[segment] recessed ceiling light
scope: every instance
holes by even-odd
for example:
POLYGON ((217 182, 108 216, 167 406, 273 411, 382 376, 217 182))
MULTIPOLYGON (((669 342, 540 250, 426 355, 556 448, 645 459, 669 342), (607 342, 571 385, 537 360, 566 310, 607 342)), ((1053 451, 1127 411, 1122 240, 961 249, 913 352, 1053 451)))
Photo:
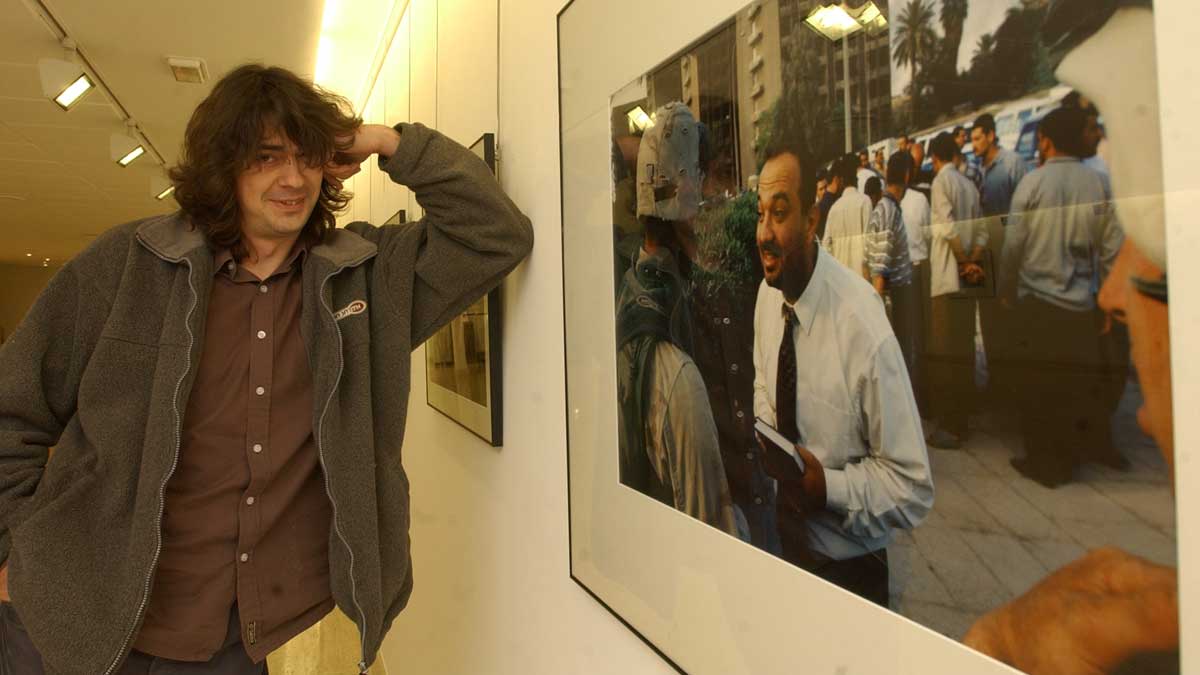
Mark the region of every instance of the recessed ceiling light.
POLYGON ((167 61, 177 82, 201 84, 207 80, 207 69, 203 60, 198 58, 182 57, 167 57, 167 61))
POLYGON ((173 185, 167 187, 154 197, 158 200, 162 200, 171 195, 174 192, 175 188, 173 185))
POLYGON ((28 253, 27 252, 26 257, 32 257, 32 253, 28 253))
POLYGON ((127 166, 143 154, 144 154, 145 150, 143 146, 140 144, 116 161, 123 167, 127 166))

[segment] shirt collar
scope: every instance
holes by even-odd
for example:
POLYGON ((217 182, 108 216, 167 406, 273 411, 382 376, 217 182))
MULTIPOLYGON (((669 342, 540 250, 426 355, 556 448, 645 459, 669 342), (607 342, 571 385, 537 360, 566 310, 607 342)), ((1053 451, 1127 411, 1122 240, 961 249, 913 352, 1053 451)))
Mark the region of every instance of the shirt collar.
POLYGON ((811 277, 804 291, 794 305, 788 305, 797 321, 800 328, 804 331, 806 335, 810 335, 818 311, 827 291, 826 276, 830 266, 835 263, 833 258, 822 248, 818 244, 816 263, 811 277))
MULTIPOLYGON (((223 247, 214 254, 214 274, 223 273, 231 279, 235 278, 239 269, 231 250, 223 247)), ((302 242, 302 237, 296 240, 291 249, 288 256, 280 266, 276 273, 282 273, 302 264, 304 256, 308 253, 309 245, 302 242)))
POLYGON ((1079 158, 1071 156, 1057 156, 1046 160, 1046 164, 1069 163, 1077 163, 1081 161, 1079 158))
POLYGON ((944 164, 938 172, 939 175, 949 170, 950 170, 956 173, 959 171, 953 161, 944 164))

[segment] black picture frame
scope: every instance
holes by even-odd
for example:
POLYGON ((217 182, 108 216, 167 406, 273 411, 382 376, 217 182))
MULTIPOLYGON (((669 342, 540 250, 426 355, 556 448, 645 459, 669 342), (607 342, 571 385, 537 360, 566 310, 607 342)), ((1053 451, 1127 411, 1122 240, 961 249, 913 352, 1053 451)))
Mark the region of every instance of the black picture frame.
MULTIPOLYGON (((433 335, 426 344, 426 396, 427 404, 476 435, 493 447, 503 446, 502 313, 501 291, 498 286, 433 335), (482 357, 482 362, 472 364, 466 349, 468 342, 475 347, 471 352, 482 357), (483 338, 482 348, 475 346, 480 333, 483 338), (448 386, 447 367, 455 385, 448 386), (459 355, 463 357, 464 363, 457 363, 459 355), (479 323, 484 323, 483 330, 479 330, 479 323), (450 360, 438 359, 449 355, 450 360)), ((487 132, 469 147, 496 174, 496 155, 495 134, 487 132)), ((405 214, 402 210, 399 215, 402 221, 405 214)))

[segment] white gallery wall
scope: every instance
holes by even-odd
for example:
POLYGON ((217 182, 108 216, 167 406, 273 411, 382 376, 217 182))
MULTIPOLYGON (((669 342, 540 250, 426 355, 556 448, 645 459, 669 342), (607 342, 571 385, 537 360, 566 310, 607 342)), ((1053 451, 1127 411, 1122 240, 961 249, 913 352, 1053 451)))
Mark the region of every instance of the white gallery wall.
MULTIPOLYGON (((365 110, 367 122, 417 121, 433 126, 467 146, 486 132, 497 133, 502 186, 534 223, 537 242, 532 256, 504 284, 504 448, 494 448, 426 405, 424 348, 412 354, 413 380, 403 460, 412 484, 412 533, 415 587, 410 605, 396 621, 381 651, 390 673, 488 674, 575 673, 671 673, 672 669, 569 578, 560 236, 555 15, 562 4, 556 0, 504 2, 498 15, 497 0, 411 0, 365 110)), ((343 221, 362 219, 379 224, 403 207, 410 219, 419 214, 415 200, 370 163, 350 186, 357 196, 343 221)))
MULTIPOLYGON (((424 349, 412 353, 413 382, 403 459, 412 483, 415 590, 409 608, 398 618, 381 651, 390 672, 455 674, 668 673, 673 669, 569 578, 557 79, 556 16, 565 0, 411 0, 364 114, 368 122, 418 121, 434 126, 466 146, 488 131, 497 133, 501 184, 533 222, 537 239, 533 255, 504 283, 504 448, 494 449, 426 405, 424 349)), ((1185 133, 1200 108, 1195 82, 1200 62, 1188 36, 1190 0, 1156 0, 1172 267, 1172 287, 1200 288, 1200 267, 1188 263, 1200 250, 1200 232, 1194 224, 1200 180, 1200 135, 1185 133)), ((1200 422, 1193 413, 1200 398, 1200 356, 1187 355, 1182 346, 1200 339, 1200 296, 1177 292, 1172 297, 1178 484, 1200 484, 1200 422)), ((1200 513, 1200 494, 1182 489, 1178 496, 1185 674, 1200 671, 1189 636, 1200 635, 1195 618, 1200 611, 1200 575, 1186 573, 1200 561, 1195 513, 1200 513)), ((409 191, 390 183, 373 164, 352 182, 356 198, 344 221, 363 219, 379 224, 403 208, 411 220, 421 213, 409 191)), ((924 660, 927 656, 908 654, 897 658, 924 660)), ((866 646, 847 639, 846 649, 866 646)))

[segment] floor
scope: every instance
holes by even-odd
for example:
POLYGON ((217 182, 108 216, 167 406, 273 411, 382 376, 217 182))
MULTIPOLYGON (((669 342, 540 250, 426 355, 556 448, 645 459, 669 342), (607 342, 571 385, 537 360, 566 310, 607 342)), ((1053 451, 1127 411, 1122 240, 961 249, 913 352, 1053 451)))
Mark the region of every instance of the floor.
POLYGON ((889 552, 893 610, 954 639, 960 639, 978 616, 1024 592, 1048 573, 1098 546, 1113 545, 1162 564, 1176 565, 1175 508, 1166 466, 1155 444, 1138 429, 1134 416, 1141 399, 1136 380, 1131 379, 1113 424, 1116 445, 1134 465, 1127 473, 1089 464, 1078 472, 1072 484, 1049 490, 1017 474, 1008 460, 1021 454, 1021 442, 1015 430, 1015 420, 986 417, 972 418, 972 432, 962 450, 929 449, 936 490, 934 510, 924 524, 897 537, 889 552))

